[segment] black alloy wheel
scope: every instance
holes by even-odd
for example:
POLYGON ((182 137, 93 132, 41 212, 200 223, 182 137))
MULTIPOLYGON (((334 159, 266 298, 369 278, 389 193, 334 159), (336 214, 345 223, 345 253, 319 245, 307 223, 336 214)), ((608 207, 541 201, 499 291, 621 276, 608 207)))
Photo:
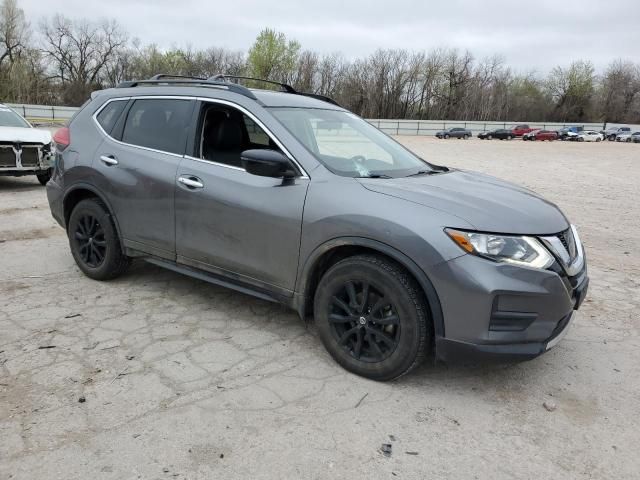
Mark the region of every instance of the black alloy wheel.
POLYGON ((398 346, 400 334, 400 319, 393 303, 367 281, 348 281, 339 287, 331 299, 331 312, 328 316, 334 338, 342 348, 357 360, 368 362, 380 362, 389 357, 398 346))
POLYGON ((78 220, 74 234, 74 238, 79 256, 86 265, 92 268, 98 268, 104 261, 107 250, 107 245, 104 230, 98 220, 91 214, 88 213, 81 216, 78 220))
POLYGON ((130 263, 130 258, 126 256, 120 242, 113 218, 104 203, 96 198, 89 198, 79 202, 72 211, 68 221, 67 230, 71 252, 77 265, 85 275, 96 280, 108 280, 117 277, 127 269, 130 263))
POLYGON ((373 254, 365 254, 344 258, 329 268, 321 278, 314 295, 314 318, 321 340, 333 358, 348 371, 372 379, 382 381, 398 378, 418 366, 430 349, 433 329, 429 308, 424 293, 413 277, 401 266, 387 257, 373 254))

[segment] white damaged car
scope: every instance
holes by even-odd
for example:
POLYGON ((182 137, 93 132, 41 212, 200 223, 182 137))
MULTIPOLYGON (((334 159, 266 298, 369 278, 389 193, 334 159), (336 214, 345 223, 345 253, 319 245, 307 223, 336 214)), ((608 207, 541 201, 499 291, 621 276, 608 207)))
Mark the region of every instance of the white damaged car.
POLYGON ((14 176, 35 175, 41 184, 45 185, 51 177, 52 162, 54 153, 54 147, 50 131, 35 128, 15 111, 0 103, 0 176, 14 176))

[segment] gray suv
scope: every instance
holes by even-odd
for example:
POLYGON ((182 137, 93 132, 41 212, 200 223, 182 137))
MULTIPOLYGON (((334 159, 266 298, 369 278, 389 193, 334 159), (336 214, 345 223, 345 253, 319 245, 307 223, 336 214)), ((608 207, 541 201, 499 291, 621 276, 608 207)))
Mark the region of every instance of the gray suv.
POLYGON ((284 84, 279 91, 246 88, 230 77, 218 76, 207 79, 156 76, 149 80, 123 83, 117 88, 96 92, 70 123, 55 135, 57 150, 54 173, 46 188, 53 216, 68 233, 71 252, 80 269, 92 279, 105 280, 121 275, 134 258, 294 308, 303 319, 313 314, 321 340, 335 360, 349 371, 377 380, 390 380, 411 371, 431 352, 444 361, 483 359, 529 359, 546 351, 561 339, 586 293, 588 282, 584 251, 577 232, 556 206, 526 189, 486 175, 430 164, 327 97, 301 93, 284 84))

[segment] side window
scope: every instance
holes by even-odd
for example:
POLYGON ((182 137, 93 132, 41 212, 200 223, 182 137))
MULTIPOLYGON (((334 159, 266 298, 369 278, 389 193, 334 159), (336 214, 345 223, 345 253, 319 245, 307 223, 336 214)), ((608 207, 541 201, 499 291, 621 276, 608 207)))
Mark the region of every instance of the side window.
POLYGON ((184 153, 186 131, 188 131, 192 108, 192 103, 188 100, 164 99, 142 99, 135 101, 129 110, 123 132, 122 141, 131 144, 177 154, 184 153))
POLYGON ((277 146, 260 126, 249 117, 235 108, 224 105, 214 104, 207 104, 202 108, 201 123, 196 157, 214 162, 232 166, 242 168, 241 152, 248 149, 268 149, 279 150, 277 146))
POLYGON ((255 146, 262 146, 268 149, 272 144, 272 142, 268 135, 249 117, 243 114, 243 120, 246 127, 250 143, 255 146))
POLYGON ((110 102, 106 105, 96 117, 98 122, 106 133, 110 134, 121 114, 126 105, 127 101, 125 100, 118 100, 110 102))

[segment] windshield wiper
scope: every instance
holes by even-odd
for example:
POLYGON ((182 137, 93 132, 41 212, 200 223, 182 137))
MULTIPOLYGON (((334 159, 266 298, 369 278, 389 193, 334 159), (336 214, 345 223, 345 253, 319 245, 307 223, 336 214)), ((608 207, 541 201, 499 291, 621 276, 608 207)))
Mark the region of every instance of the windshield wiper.
POLYGON ((433 170, 421 170, 413 174, 408 175, 405 177, 410 177, 422 175, 431 175, 439 173, 441 173, 433 170))
POLYGON ((363 175, 362 175, 356 178, 369 178, 378 179, 376 178, 385 179, 389 179, 394 178, 388 175, 383 174, 379 174, 369 173, 371 174, 363 175))

